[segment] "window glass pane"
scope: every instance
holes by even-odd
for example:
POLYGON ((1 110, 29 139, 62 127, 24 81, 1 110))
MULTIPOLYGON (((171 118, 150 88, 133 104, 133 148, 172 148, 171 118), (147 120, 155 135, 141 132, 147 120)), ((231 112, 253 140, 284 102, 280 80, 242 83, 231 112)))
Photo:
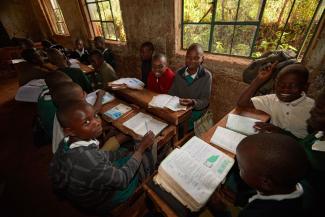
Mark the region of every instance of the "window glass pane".
POLYGON ((60 10, 61 9, 56 9, 54 12, 56 21, 59 22, 64 22, 63 16, 60 10))
POLYGON ((109 22, 105 22, 103 23, 102 23, 104 34, 104 38, 107 39, 113 40, 117 40, 116 37, 115 33, 114 24, 109 22))
POLYGON ((103 36, 101 24, 100 22, 92 22, 92 24, 94 31, 95 36, 103 36))
POLYGON ((86 0, 87 4, 89 2, 95 2, 95 0, 86 0))
POLYGON ((281 49, 291 50, 295 52, 297 52, 302 44, 308 27, 311 20, 313 16, 315 10, 318 4, 318 0, 308 0, 310 1, 302 0, 296 0, 294 7, 291 13, 290 17, 286 26, 283 33, 279 47, 281 49))
POLYGON ((256 27, 257 26, 242 25, 244 26, 235 26, 235 32, 233 41, 233 45, 232 49, 231 54, 235 55, 244 56, 249 56, 250 54, 254 36, 255 35, 256 27))
POLYGON ((110 0, 113 13, 115 26, 117 37, 118 40, 121 41, 125 42, 126 40, 126 35, 124 29, 124 28, 121 11, 120 7, 119 0, 110 0))
POLYGON ((238 5, 238 0, 224 0, 222 1, 217 1, 216 14, 216 21, 234 21, 236 20, 236 16, 238 5))
POLYGON ((214 28, 214 32, 212 46, 211 50, 213 53, 230 54, 231 43, 233 35, 234 27, 233 25, 216 25, 214 28))
POLYGON ((210 22, 212 17, 212 2, 214 1, 208 0, 184 0, 184 22, 210 22))
POLYGON ((95 4, 87 4, 88 10, 90 15, 90 19, 93 20, 100 20, 99 13, 98 15, 97 5, 95 4))
POLYGON ((63 25, 65 24, 61 23, 57 23, 57 33, 60 34, 65 34, 64 27, 63 25))
POLYGON ((59 8, 59 6, 57 0, 52 0, 50 1, 53 9, 55 9, 59 8))
POLYGON ((98 3, 100 11, 101 19, 103 21, 113 21, 113 20, 111 12, 110 5, 108 1, 104 2, 98 3))
POLYGON ((258 21, 259 15, 260 10, 262 2, 261 0, 241 0, 240 3, 240 5, 238 13, 238 21, 258 21))
POLYGON ((200 25, 190 24, 185 24, 184 27, 183 44, 183 48, 185 49, 190 45, 193 43, 200 43, 203 47, 206 52, 208 50, 208 46, 210 33, 210 25, 206 25, 204 24, 200 25))

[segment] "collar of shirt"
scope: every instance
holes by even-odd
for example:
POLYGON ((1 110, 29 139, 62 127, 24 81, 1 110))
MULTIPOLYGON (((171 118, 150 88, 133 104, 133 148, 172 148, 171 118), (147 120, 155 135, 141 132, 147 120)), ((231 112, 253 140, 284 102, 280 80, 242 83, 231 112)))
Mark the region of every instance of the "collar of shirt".
POLYGON ((85 49, 83 47, 82 51, 79 51, 77 48, 76 51, 79 55, 80 56, 81 56, 85 53, 85 49))
POLYGON ((249 203, 253 202, 252 201, 257 199, 262 200, 274 200, 279 201, 287 199, 292 199, 300 197, 303 193, 304 192, 302 186, 298 183, 296 186, 296 190, 291 193, 287 194, 269 195, 268 196, 264 195, 263 195, 259 192, 257 192, 257 194, 253 196, 249 199, 249 203))
POLYGON ((291 102, 284 102, 280 101, 278 98, 276 99, 282 103, 290 105, 294 107, 298 105, 300 103, 306 99, 306 95, 305 92, 302 92, 301 95, 301 97, 291 102))
POLYGON ((319 131, 315 136, 316 140, 312 146, 312 150, 317 151, 325 152, 325 141, 320 139, 324 136, 324 132, 323 131, 319 131))
MULTIPOLYGON (((69 148, 71 149, 83 146, 86 147, 92 144, 96 144, 97 147, 99 147, 99 141, 95 139, 94 140, 84 141, 78 141, 71 144, 70 144, 69 148)), ((67 138, 64 138, 67 143, 69 139, 69 138, 70 137, 65 137, 67 138)))
MULTIPOLYGON (((195 79, 197 75, 200 68, 199 66, 197 70, 198 71, 195 71, 197 72, 190 76, 194 79, 195 79)), ((188 76, 189 75, 190 75, 188 71, 188 66, 185 70, 184 77, 188 76)))
POLYGON ((103 54, 109 49, 107 48, 105 48, 102 53, 103 54))

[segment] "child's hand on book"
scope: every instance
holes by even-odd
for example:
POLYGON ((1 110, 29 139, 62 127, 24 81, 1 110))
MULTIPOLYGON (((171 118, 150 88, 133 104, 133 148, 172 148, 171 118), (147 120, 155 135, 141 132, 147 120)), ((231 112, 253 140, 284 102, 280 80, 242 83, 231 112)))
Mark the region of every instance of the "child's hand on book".
POLYGON ((146 133, 141 141, 137 150, 141 152, 142 153, 148 148, 149 148, 153 145, 155 136, 154 135, 152 131, 148 131, 150 132, 146 133))
POLYGON ((179 101, 180 104, 186 106, 190 106, 194 105, 194 101, 192 99, 188 99, 180 98, 179 101))
POLYGON ((98 98, 99 97, 102 98, 105 94, 106 92, 103 90, 99 89, 96 94, 98 98))
POLYGON ((281 133, 284 131, 281 128, 269 123, 261 122, 256 122, 254 126, 254 127, 258 132, 265 133, 281 133))

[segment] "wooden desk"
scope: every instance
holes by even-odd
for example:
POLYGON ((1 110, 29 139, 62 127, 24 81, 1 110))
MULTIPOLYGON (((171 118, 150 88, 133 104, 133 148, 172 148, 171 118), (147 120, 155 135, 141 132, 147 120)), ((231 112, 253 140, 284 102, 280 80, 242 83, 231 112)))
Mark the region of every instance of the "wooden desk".
MULTIPOLYGON (((141 138, 140 136, 136 134, 131 130, 123 125, 123 123, 131 118, 141 111, 141 112, 145 112, 144 111, 123 101, 119 99, 116 99, 104 105, 103 106, 101 110, 102 115, 102 119, 110 123, 122 132, 128 135, 132 136, 132 138, 136 140, 140 140, 141 138), (107 116, 103 114, 103 113, 121 103, 132 107, 132 110, 126 113, 121 117, 116 120, 114 120, 107 116)), ((176 127, 172 125, 169 125, 156 137, 157 141, 158 149, 165 145, 166 144, 174 138, 176 134, 176 127)), ((160 120, 159 118, 155 117, 153 118, 160 120)))

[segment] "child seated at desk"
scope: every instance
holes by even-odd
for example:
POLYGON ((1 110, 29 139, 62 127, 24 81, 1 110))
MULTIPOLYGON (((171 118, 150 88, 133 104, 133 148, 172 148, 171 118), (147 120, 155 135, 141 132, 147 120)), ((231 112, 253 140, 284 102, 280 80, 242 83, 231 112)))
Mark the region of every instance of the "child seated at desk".
POLYGON ((175 77, 173 84, 169 92, 170 95, 176 96, 180 97, 180 104, 187 106, 193 106, 192 115, 189 125, 190 131, 194 126, 194 122, 202 116, 209 105, 209 100, 211 93, 211 88, 212 76, 210 72, 205 68, 202 65, 204 58, 204 52, 202 46, 199 44, 195 43, 190 45, 186 53, 185 66, 178 70, 175 77))
POLYGON ((324 185, 325 181, 325 134, 324 136, 325 128, 325 90, 324 88, 316 100, 315 105, 310 112, 311 116, 307 121, 310 134, 305 137, 304 139, 299 142, 304 148, 311 163, 312 168, 311 172, 306 179, 307 183, 302 183, 307 187, 311 188, 311 194, 313 198, 312 205, 312 213, 310 213, 310 216, 323 216, 324 212, 323 205, 323 198, 325 194, 325 189, 324 185))
POLYGON ((98 36, 94 38, 94 40, 95 48, 99 50, 101 53, 106 63, 107 63, 114 69, 116 68, 116 64, 114 56, 112 51, 107 46, 106 48, 105 40, 102 36, 98 36))
POLYGON ((108 81, 109 82, 116 80, 118 78, 114 69, 112 66, 104 61, 104 57, 102 53, 98 50, 95 50, 90 53, 90 61, 95 70, 98 74, 99 75, 97 81, 97 88, 103 89, 107 89, 108 85, 108 81))
POLYGON ((88 50, 84 47, 84 43, 83 43, 82 39, 78 38, 75 41, 75 50, 70 54, 69 58, 73 59, 77 59, 78 60, 82 63, 86 64, 87 66, 89 63, 89 54, 88 50))
POLYGON ((143 42, 140 48, 141 67, 141 79, 144 84, 147 85, 147 81, 148 77, 149 74, 152 69, 152 56, 154 52, 154 45, 150 42, 143 42))
POLYGON ((294 139, 286 135, 272 133, 270 134, 259 134, 247 137, 241 141, 236 150, 236 156, 241 178, 251 187, 257 190, 257 194, 250 198, 248 204, 239 212, 239 217, 276 217, 282 217, 293 216, 298 217, 307 216, 304 212, 303 208, 302 197, 304 191, 299 182, 307 173, 309 166, 307 155, 294 139))
POLYGON ((144 136, 135 152, 131 155, 121 151, 111 152, 103 151, 98 148, 99 142, 96 138, 100 136, 102 132, 101 119, 91 105, 81 101, 77 102, 71 101, 59 108, 58 113, 58 118, 64 130, 65 137, 61 142, 57 151, 54 156, 50 166, 50 174, 54 188, 57 192, 61 194, 71 201, 77 206, 85 210, 100 214, 107 214, 116 206, 126 201, 134 192, 141 181, 152 172, 153 166, 149 157, 144 154, 145 150, 153 145, 154 136, 151 131, 144 136))
POLYGON ((171 69, 167 67, 167 59, 165 55, 161 53, 157 53, 153 55, 152 60, 152 69, 148 76, 147 83, 147 87, 148 89, 161 94, 167 94, 172 85, 175 75, 175 74, 171 69))
POLYGON ((92 88, 90 83, 86 75, 78 68, 73 68, 69 67, 70 63, 66 57, 62 52, 58 50, 53 48, 49 48, 47 51, 48 58, 51 63, 55 65, 62 71, 70 77, 73 81, 81 86, 83 90, 87 92, 88 93, 92 92, 92 88))
POLYGON ((256 78, 252 82, 248 88, 242 93, 237 103, 238 107, 247 108, 251 107, 268 113, 271 117, 271 123, 265 123, 257 122, 255 126, 256 129, 261 132, 276 132, 290 134, 298 138, 304 138, 307 134, 307 127, 306 120, 310 117, 309 112, 314 104, 314 100, 306 96, 305 91, 307 92, 309 72, 302 64, 292 64, 285 67, 281 70, 277 76, 275 86, 275 94, 253 97, 260 86, 261 86, 271 78, 273 70, 276 64, 275 62, 272 65, 261 70, 256 78))

